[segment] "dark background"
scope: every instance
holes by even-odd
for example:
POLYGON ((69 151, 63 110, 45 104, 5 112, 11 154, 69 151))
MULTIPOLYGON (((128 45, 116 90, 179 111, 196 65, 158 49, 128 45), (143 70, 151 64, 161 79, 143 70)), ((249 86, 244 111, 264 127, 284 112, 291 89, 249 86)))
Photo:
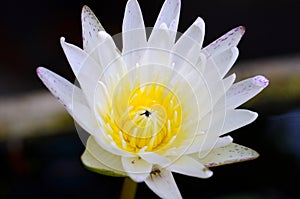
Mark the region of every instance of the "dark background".
MULTIPOLYGON (((0 97, 26 93, 33 91, 46 90, 35 74, 36 67, 42 65, 72 80, 74 78, 59 43, 59 37, 64 36, 68 42, 81 46, 81 30, 80 15, 82 6, 87 5, 93 10, 109 34, 113 35, 120 32, 126 1, 122 0, 109 1, 49 0, 39 1, 35 0, 17 1, 1 1, 0 22, 1 54, 0 65, 0 97)), ((263 111, 254 106, 250 108, 260 113, 259 119, 254 123, 231 134, 236 142, 255 149, 261 154, 260 158, 254 161, 214 168, 214 176, 207 180, 177 175, 175 177, 184 198, 296 198, 300 194, 298 187, 299 181, 300 145, 300 102, 292 108, 286 109, 286 105, 282 103, 273 111, 273 107, 264 107, 263 111)), ((123 179, 103 176, 85 170, 81 164, 79 158, 84 148, 75 131, 68 134, 24 140, 21 154, 13 152, 17 144, 13 145, 14 149, 7 153, 10 146, 5 140, 0 143, 0 198, 118 198, 123 179)), ((300 2, 296 0, 285 1, 255 0, 220 0, 200 1, 183 0, 179 28, 179 32, 184 32, 199 15, 206 21, 206 29, 205 44, 209 43, 232 28, 241 25, 246 26, 246 33, 239 46, 240 52, 239 61, 249 61, 262 58, 269 58, 299 54, 299 38, 300 2)), ((151 27, 154 23, 164 0, 139 0, 146 26, 151 27)), ((137 193, 137 198, 151 198, 156 197, 144 184, 140 184, 137 193)))

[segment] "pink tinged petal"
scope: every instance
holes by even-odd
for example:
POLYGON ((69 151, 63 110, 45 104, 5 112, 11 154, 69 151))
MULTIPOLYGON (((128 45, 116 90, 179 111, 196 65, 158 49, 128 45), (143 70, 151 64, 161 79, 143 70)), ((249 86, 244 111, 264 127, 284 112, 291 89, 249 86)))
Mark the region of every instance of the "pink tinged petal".
POLYGON ((226 94, 226 107, 229 109, 233 109, 248 101, 248 100, 252 98, 263 90, 269 84, 269 80, 263 76, 259 75, 252 78, 247 79, 234 84, 228 91, 226 94))
MULTIPOLYGON (((122 54, 125 55, 129 53, 134 53, 134 51, 138 51, 138 50, 147 46, 146 32, 145 29, 142 13, 139 5, 137 1, 135 0, 129 0, 127 3, 125 11, 125 15, 123 21, 122 31, 123 47, 122 54)), ((138 59, 138 55, 140 54, 138 54, 131 58, 136 58, 137 61, 138 59)), ((134 63, 130 63, 134 65, 136 64, 134 63)))
POLYGON ((232 131, 233 131, 246 125, 251 123, 257 118, 258 114, 254 112, 247 110, 240 109, 236 109, 234 110, 227 110, 223 128, 221 134, 220 132, 220 136, 232 131))
POLYGON ((220 53, 224 52, 224 51, 233 47, 237 46, 239 42, 245 31, 245 27, 241 26, 238 27, 233 29, 222 36, 218 39, 213 42, 207 46, 202 50, 204 54, 206 54, 207 57, 218 55, 220 53))
POLYGON ((82 161, 85 166, 94 171, 103 174, 107 174, 119 176, 127 176, 125 172, 124 171, 120 156, 115 155, 105 150, 96 143, 93 137, 94 136, 90 136, 87 141, 86 145, 86 149, 81 158, 82 161))
POLYGON ((55 97, 60 101, 69 112, 72 112, 72 96, 74 88, 79 89, 79 88, 75 86, 65 79, 53 72, 43 67, 38 67, 36 71, 38 76, 55 97))
POLYGON ((219 54, 216 55, 211 57, 210 59, 214 62, 217 67, 219 73, 221 78, 222 78, 226 75, 233 65, 237 59, 238 57, 239 52, 237 47, 233 47, 233 48, 228 49, 219 54))
POLYGON ((178 188, 171 172, 165 169, 161 168, 156 168, 154 169, 153 170, 153 174, 149 174, 151 175, 145 180, 145 182, 150 189, 160 197, 162 198, 169 199, 181 199, 182 197, 178 188))
POLYGON ((175 40, 177 30, 179 19, 180 12, 181 2, 180 0, 166 0, 163 5, 160 12, 158 17, 154 26, 154 29, 158 29, 161 27, 162 23, 165 23, 167 27, 170 31, 171 37, 171 41, 174 42, 175 40))
POLYGON ((152 164, 150 164, 144 160, 139 157, 123 157, 121 158, 123 167, 129 177, 136 182, 142 182, 146 180, 146 179, 149 175, 152 169, 152 164))
POLYGON ((167 167, 167 169, 173 172, 179 173, 185 175, 201 178, 208 178, 212 176, 213 172, 208 169, 197 161, 191 157, 187 156, 188 155, 183 155, 172 163, 171 165, 167 167))
POLYGON ((201 163, 208 167, 212 167, 217 166, 228 164, 245 161, 254 159, 258 157, 259 155, 257 152, 249 148, 233 143, 223 147, 213 149, 207 156, 198 160, 201 163))
POLYGON ((204 26, 205 28, 204 21, 200 18, 198 18, 181 37, 177 41, 172 49, 172 57, 170 62, 175 64, 174 68, 178 71, 178 67, 180 67, 187 68, 186 64, 190 65, 191 66, 195 66, 197 62, 201 57, 200 55, 199 57, 199 51, 201 50, 204 37, 204 26))
POLYGON ((55 97, 63 104, 66 109, 78 124, 88 132, 93 134, 97 127, 97 123, 92 112, 87 104, 83 94, 81 90, 62 77, 43 67, 40 67, 36 70, 39 77, 55 97))
POLYGON ((98 43, 97 38, 96 39, 98 31, 104 31, 104 29, 100 23, 97 18, 88 6, 84 6, 82 10, 81 21, 82 19, 82 29, 83 45, 83 49, 88 53, 89 53, 93 52, 96 47, 98 43))

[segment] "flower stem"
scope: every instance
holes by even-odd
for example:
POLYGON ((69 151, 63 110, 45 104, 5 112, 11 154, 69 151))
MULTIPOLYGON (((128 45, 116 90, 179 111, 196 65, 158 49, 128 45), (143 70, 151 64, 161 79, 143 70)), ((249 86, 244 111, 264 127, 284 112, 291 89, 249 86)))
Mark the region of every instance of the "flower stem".
POLYGON ((136 192, 137 188, 137 183, 132 180, 128 177, 125 177, 123 184, 121 193, 120 198, 121 199, 134 199, 135 197, 136 192))

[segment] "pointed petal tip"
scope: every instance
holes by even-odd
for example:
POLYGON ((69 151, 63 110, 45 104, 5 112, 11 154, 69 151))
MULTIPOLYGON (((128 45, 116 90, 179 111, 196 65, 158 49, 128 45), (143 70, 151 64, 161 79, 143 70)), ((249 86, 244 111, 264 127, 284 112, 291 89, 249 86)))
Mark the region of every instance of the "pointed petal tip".
POLYGON ((261 75, 256 75, 258 76, 253 77, 252 82, 253 84, 260 87, 264 87, 268 86, 269 82, 269 80, 265 77, 261 75))
POLYGON ((246 30, 246 27, 244 26, 239 26, 239 28, 244 34, 246 30))
POLYGON ((166 23, 162 23, 159 28, 163 30, 168 30, 168 27, 166 23))
POLYGON ((132 4, 135 5, 139 4, 138 3, 137 0, 128 0, 126 4, 126 7, 132 4))
POLYGON ((86 13, 87 12, 91 12, 91 9, 86 5, 85 4, 82 8, 82 12, 81 13, 82 15, 86 13))
POLYGON ((257 159, 260 155, 257 151, 253 150, 253 159, 257 159))
POLYGON ((39 78, 43 81, 44 77, 43 79, 43 76, 45 73, 46 72, 50 71, 49 70, 41 66, 38 66, 40 67, 36 68, 36 72, 39 78))
POLYGON ((197 17, 197 18, 194 23, 197 27, 202 28, 204 28, 205 23, 203 19, 201 17, 197 17))
POLYGON ((61 46, 64 42, 65 44, 65 37, 61 37, 60 40, 61 46))
POLYGON ((210 178, 213 174, 213 172, 206 167, 203 169, 203 171, 205 174, 206 175, 201 178, 205 179, 210 178))
POLYGON ((38 76, 40 75, 41 71, 42 69, 43 71, 43 67, 40 66, 36 68, 36 72, 38 76))
POLYGON ((97 35, 99 38, 99 39, 104 40, 109 37, 111 36, 106 32, 104 31, 99 31, 97 35))

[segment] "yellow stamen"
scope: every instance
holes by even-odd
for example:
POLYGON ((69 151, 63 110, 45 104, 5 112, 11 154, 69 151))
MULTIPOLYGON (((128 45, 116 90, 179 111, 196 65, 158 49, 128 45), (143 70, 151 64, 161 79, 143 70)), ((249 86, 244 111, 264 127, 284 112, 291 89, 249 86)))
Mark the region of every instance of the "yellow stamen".
POLYGON ((134 90, 127 86, 128 90, 123 87, 123 91, 117 91, 118 95, 112 99, 114 106, 110 108, 109 113, 106 117, 102 118, 105 124, 105 129, 107 134, 113 145, 115 145, 120 148, 129 152, 138 153, 142 148, 146 151, 156 151, 163 147, 167 144, 174 141, 178 132, 182 118, 182 112, 180 102, 175 94, 162 85, 153 83, 151 84, 137 86, 134 90))

